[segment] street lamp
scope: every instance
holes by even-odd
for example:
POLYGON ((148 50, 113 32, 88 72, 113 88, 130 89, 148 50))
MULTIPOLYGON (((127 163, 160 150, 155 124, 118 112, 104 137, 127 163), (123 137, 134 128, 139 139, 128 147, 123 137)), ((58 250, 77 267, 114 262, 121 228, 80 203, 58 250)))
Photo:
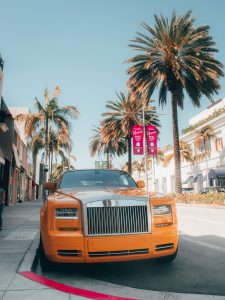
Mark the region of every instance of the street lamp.
MULTIPOLYGON (((145 174, 145 183, 146 189, 148 192, 149 187, 148 184, 148 180, 147 163, 147 151, 146 138, 145 121, 145 109, 147 105, 145 99, 145 97, 142 101, 142 120, 144 133, 143 137, 144 147, 144 156, 145 174)), ((154 159, 154 155, 153 158, 153 179, 154 191, 155 189, 155 172, 154 159)), ((165 114, 152 114, 151 120, 154 119, 155 116, 163 115, 165 114)), ((155 101, 151 99, 150 99, 147 101, 155 101)))
POLYGON ((144 148, 144 160, 145 176, 145 183, 146 189, 148 192, 148 182, 147 165, 147 160, 146 149, 147 151, 146 142, 146 138, 145 121, 145 105, 143 100, 142 105, 143 121, 143 128, 144 132, 143 136, 144 148))

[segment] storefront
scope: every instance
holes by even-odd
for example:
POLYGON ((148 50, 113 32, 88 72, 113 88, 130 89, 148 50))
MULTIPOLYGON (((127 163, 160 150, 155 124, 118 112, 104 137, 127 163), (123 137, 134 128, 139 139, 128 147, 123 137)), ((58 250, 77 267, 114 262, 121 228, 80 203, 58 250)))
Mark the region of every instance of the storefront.
POLYGON ((210 185, 211 186, 219 186, 225 188, 225 169, 211 169, 208 174, 210 185))

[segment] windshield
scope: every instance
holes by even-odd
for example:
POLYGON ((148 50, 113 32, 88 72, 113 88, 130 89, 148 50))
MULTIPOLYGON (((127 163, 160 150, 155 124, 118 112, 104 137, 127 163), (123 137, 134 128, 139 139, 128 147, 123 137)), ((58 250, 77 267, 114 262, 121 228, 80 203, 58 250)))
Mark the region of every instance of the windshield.
POLYGON ((65 188, 86 187, 137 187, 136 183, 128 173, 122 171, 108 170, 75 170, 77 171, 68 172, 64 173, 60 185, 61 190, 65 188))

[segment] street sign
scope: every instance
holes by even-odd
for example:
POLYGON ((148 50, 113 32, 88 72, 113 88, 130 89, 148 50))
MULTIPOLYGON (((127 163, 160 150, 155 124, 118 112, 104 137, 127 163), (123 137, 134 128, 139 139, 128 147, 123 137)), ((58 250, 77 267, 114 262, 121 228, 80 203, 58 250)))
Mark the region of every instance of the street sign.
POLYGON ((143 127, 140 125, 135 125, 132 127, 132 131, 133 147, 133 154, 136 155, 143 155, 144 151, 143 142, 143 127))
POLYGON ((147 125, 146 128, 147 138, 148 154, 151 156, 156 156, 157 154, 157 133, 156 126, 152 125, 147 125))
POLYGON ((108 164, 107 161, 95 161, 95 169, 107 169, 108 168, 108 164))

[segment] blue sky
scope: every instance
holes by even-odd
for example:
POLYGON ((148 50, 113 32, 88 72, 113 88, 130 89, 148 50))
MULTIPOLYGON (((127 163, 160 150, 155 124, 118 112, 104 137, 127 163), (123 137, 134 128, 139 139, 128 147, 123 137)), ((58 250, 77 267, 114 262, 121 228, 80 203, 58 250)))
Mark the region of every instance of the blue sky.
MULTIPOLYGON (((88 139, 92 134, 92 125, 98 125, 101 115, 105 110, 105 101, 116 99, 116 92, 125 91, 127 78, 126 71, 129 66, 123 62, 136 53, 127 46, 130 40, 135 37, 137 31, 143 31, 140 25, 143 21, 150 25, 154 24, 154 14, 162 14, 169 17, 174 9, 180 14, 192 9, 193 15, 197 17, 196 25, 209 24, 210 32, 216 42, 219 53, 216 57, 225 65, 225 41, 224 34, 225 14, 225 1, 221 0, 208 1, 204 0, 174 1, 160 0, 156 1, 144 0, 88 0, 19 0, 1 0, 1 35, 0 52, 5 62, 3 96, 8 106, 28 106, 32 111, 35 96, 42 101, 45 87, 52 91, 55 85, 59 84, 62 90, 59 100, 61 105, 71 104, 76 106, 80 112, 80 116, 73 124, 72 138, 74 143, 73 151, 77 158, 76 167, 81 168, 94 167, 94 159, 89 158, 88 139)), ((159 145, 163 146, 172 142, 171 119, 170 107, 168 104, 163 110, 159 109, 162 126, 159 145)), ((189 118, 209 105, 209 100, 202 98, 202 105, 200 109, 194 108, 187 97, 184 110, 179 112, 179 129, 186 127, 189 118)), ((223 77, 219 94, 215 96, 215 100, 225 96, 225 81, 223 77)), ((114 159, 115 165, 119 167, 127 158, 114 159)), ((152 97, 157 100, 157 91, 152 97)))

